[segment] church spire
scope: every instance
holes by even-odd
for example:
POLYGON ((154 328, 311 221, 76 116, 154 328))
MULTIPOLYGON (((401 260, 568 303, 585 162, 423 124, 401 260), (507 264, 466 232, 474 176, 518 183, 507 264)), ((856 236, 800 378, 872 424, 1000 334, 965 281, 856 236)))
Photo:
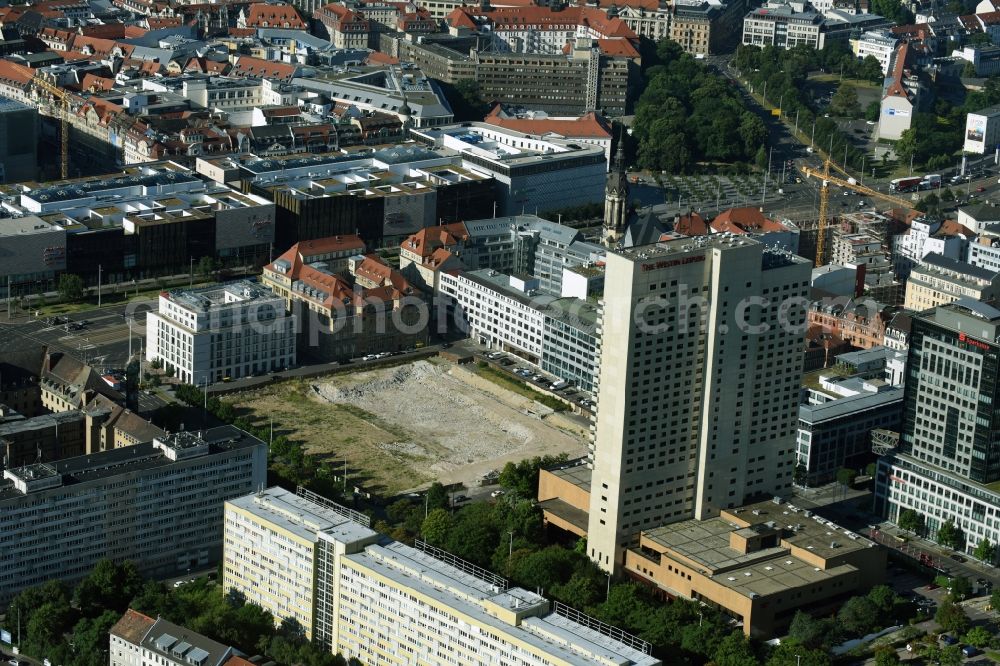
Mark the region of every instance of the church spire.
POLYGON ((625 231, 629 190, 626 172, 624 149, 624 133, 622 126, 619 136, 617 148, 611 170, 608 176, 605 193, 605 203, 603 233, 603 240, 607 246, 612 247, 621 239, 625 231))

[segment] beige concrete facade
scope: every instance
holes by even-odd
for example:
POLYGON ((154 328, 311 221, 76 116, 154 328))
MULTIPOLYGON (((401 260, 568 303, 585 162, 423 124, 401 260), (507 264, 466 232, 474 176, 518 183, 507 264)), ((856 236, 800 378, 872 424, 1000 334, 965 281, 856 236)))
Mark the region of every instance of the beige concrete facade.
POLYGON ((598 329, 602 334, 597 411, 591 458, 593 472, 589 511, 589 555, 604 569, 613 570, 624 562, 624 543, 645 529, 696 518, 705 519, 742 504, 749 497, 781 494, 790 489, 802 356, 786 351, 801 348, 811 264, 803 259, 730 234, 719 234, 607 252, 604 308, 598 329))
POLYGON ((883 580, 888 556, 884 548, 792 505, 767 501, 721 513, 719 517, 704 521, 690 521, 642 533, 639 548, 627 551, 625 569, 630 576, 652 584, 667 595, 687 597, 714 606, 740 621, 745 635, 774 636, 786 628, 799 608, 812 613, 835 609, 851 596, 862 594, 883 580))

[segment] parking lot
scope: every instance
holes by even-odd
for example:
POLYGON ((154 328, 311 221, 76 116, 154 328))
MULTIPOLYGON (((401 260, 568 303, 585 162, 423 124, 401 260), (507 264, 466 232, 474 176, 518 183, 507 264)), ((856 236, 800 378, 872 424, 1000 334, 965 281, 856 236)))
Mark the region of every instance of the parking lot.
POLYGON ((516 355, 499 351, 487 352, 477 352, 482 359, 492 363, 500 369, 536 389, 550 393, 585 412, 592 412, 595 404, 590 393, 579 388, 572 383, 550 375, 527 363, 516 355))

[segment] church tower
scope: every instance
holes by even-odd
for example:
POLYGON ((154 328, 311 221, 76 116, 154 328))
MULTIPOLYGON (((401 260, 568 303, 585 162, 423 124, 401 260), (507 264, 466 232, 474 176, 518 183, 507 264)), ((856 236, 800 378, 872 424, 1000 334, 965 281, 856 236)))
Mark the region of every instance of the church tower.
POLYGON ((624 142, 623 135, 620 135, 617 149, 611 171, 608 176, 605 192, 605 199, 604 218, 602 235, 604 244, 609 247, 616 245, 625 233, 628 204, 629 187, 625 170, 624 153, 624 142))

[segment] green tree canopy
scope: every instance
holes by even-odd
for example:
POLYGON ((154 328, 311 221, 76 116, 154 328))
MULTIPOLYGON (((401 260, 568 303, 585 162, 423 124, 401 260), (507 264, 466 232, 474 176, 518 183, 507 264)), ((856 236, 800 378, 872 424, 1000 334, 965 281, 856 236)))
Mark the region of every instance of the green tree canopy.
POLYGON ((57 289, 61 300, 68 302, 76 302, 82 300, 84 293, 84 284, 82 279, 79 275, 64 273, 59 278, 57 289))
POLYGON ((423 522, 421 528, 421 533, 425 541, 432 545, 440 547, 445 544, 453 528, 454 524, 450 513, 446 509, 436 508, 428 514, 427 518, 423 522))
POLYGON ((900 528, 917 534, 922 534, 924 529, 924 519, 923 515, 911 509, 904 509, 899 515, 897 523, 900 528))
POLYGON ((878 608, 868 597, 852 597, 845 602, 838 613, 837 618, 840 624, 847 633, 857 636, 862 636, 880 627, 881 621, 878 608))
POLYGON ((936 536, 938 543, 946 547, 958 550, 964 546, 965 538, 964 531, 951 520, 946 520, 938 529, 936 536))
POLYGON ((981 561, 992 564, 996 558, 996 545, 990 542, 989 538, 983 538, 976 547, 973 554, 975 557, 981 561))
POLYGON ((962 608, 949 599, 945 599, 939 606, 935 614, 935 621, 946 631, 959 635, 963 634, 970 628, 970 620, 962 608))
POLYGON ((830 112, 841 116, 854 117, 860 115, 860 109, 856 90, 854 86, 846 83, 841 83, 831 99, 830 108, 830 112))

